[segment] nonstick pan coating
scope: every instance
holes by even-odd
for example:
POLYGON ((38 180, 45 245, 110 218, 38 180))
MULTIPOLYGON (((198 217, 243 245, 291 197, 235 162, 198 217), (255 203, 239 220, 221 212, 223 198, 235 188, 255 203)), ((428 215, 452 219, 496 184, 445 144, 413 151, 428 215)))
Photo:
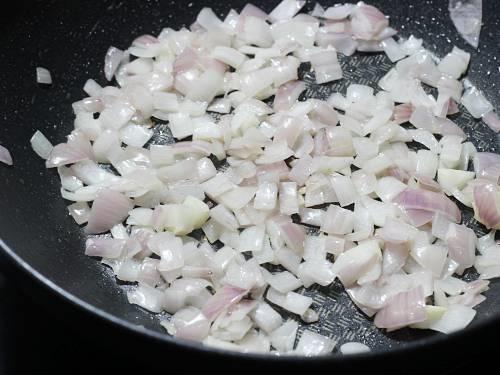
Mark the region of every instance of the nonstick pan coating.
MULTIPOLYGON (((198 346, 178 342, 167 336, 159 325, 157 317, 134 305, 128 304, 126 297, 127 285, 118 285, 111 273, 96 260, 83 255, 85 236, 67 213, 66 204, 60 196, 58 174, 44 168, 44 163, 30 150, 29 139, 36 129, 40 129, 55 143, 62 142, 73 127, 71 103, 84 97, 82 86, 89 77, 104 85, 103 57, 110 44, 125 49, 135 37, 145 33, 158 34, 163 27, 190 26, 202 6, 210 6, 220 15, 225 15, 231 7, 240 10, 247 1, 102 1, 51 1, 23 1, 16 3, 19 10, 2 16, 0 39, 0 94, 3 100, 0 118, 0 141, 12 151, 15 167, 0 166, 0 243, 5 249, 2 255, 15 266, 18 279, 33 278, 63 298, 64 303, 75 305, 117 326, 157 341, 157 345, 179 345, 200 350, 198 346), (35 66, 44 66, 52 71, 54 83, 50 88, 38 86, 35 80, 35 66)), ((499 109, 500 55, 498 5, 493 1, 483 2, 483 26, 479 50, 475 51, 460 38, 449 18, 446 1, 401 1, 379 0, 368 2, 380 7, 384 13, 390 15, 391 23, 404 37, 412 34, 425 40, 427 47, 441 57, 455 45, 473 54, 469 77, 499 109)), ((320 323, 307 326, 341 342, 364 341, 375 351, 373 355, 397 353, 453 341, 465 335, 461 333, 448 337, 421 331, 403 330, 388 334, 378 330, 354 307, 338 283, 326 288, 314 288, 306 292, 314 297, 314 307, 320 314, 320 323)), ((375 87, 377 80, 389 69, 390 63, 384 54, 370 55, 356 54, 352 59, 342 59, 345 81, 321 88, 310 83, 307 96, 325 98, 332 91, 344 91, 347 83, 363 83, 375 87)), ((499 138, 481 122, 463 112, 456 120, 479 150, 500 152, 499 138)), ((472 334, 500 319, 500 284, 494 280, 485 300, 479 307, 477 317, 466 333, 472 334)), ((155 142, 169 141, 164 128, 159 125, 155 142)), ((253 1, 268 12, 278 1, 253 1)), ((464 218, 481 235, 485 229, 473 222, 468 212, 464 218)), ((305 73, 304 80, 311 83, 314 78, 305 73)), ((342 361, 335 353, 330 360, 342 361)), ((321 5, 330 5, 333 1, 324 1, 321 5)))

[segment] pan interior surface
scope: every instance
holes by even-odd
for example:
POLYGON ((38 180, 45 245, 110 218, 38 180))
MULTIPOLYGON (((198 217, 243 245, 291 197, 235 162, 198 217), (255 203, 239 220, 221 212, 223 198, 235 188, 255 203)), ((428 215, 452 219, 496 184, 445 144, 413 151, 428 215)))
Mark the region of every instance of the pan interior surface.
MULTIPOLYGON (((239 10, 245 5, 245 1, 216 2, 212 0, 187 2, 165 1, 100 1, 96 0, 65 2, 58 0, 49 2, 36 1, 22 2, 28 11, 15 13, 3 22, 0 40, 3 46, 0 70, 5 76, 0 82, 0 90, 4 98, 4 110, 0 120, 0 141, 12 151, 15 164, 14 168, 0 168, 0 238, 21 259, 50 281, 85 303, 118 318, 124 324, 141 325, 147 330, 165 334, 158 322, 163 316, 153 315, 127 301, 126 294, 129 285, 119 285, 109 269, 96 260, 83 255, 85 236, 67 213, 66 203, 60 196, 59 178, 53 170, 46 170, 43 163, 30 148, 29 139, 38 128, 55 144, 63 141, 73 127, 72 103, 85 96, 81 88, 89 77, 105 85, 103 69, 104 54, 110 45, 125 49, 135 37, 146 33, 156 35, 165 27, 178 28, 191 25, 202 6, 210 6, 222 17, 232 8, 239 10), (53 74, 54 84, 47 88, 36 85, 35 66, 47 67, 53 74)), ((425 46, 441 58, 455 45, 472 54, 469 77, 498 108, 500 75, 497 58, 500 54, 497 34, 500 24, 492 2, 483 2, 483 26, 479 50, 475 51, 460 38, 448 16, 447 1, 399 1, 397 8, 391 0, 369 1, 390 16, 391 24, 403 36, 413 35, 424 40, 425 46)), ((377 329, 353 304, 338 282, 328 287, 314 286, 303 292, 315 299, 312 307, 320 316, 319 322, 303 326, 335 339, 340 344, 351 341, 364 342, 378 353, 403 346, 421 343, 436 335, 426 331, 404 330, 388 333, 377 329)), ((333 92, 345 93, 346 87, 353 82, 376 87, 377 82, 393 65, 383 53, 371 55, 357 53, 350 58, 341 58, 344 79, 330 85, 315 85, 313 74, 306 70, 301 73, 307 85, 306 97, 325 99, 333 92)), ((480 151, 500 152, 499 138, 481 122, 462 111, 456 121, 480 151)), ((494 280, 486 294, 487 300, 479 305, 477 317, 472 325, 479 324, 490 317, 500 315, 500 284, 494 280)), ((155 132, 154 143, 170 142, 171 138, 165 126, 159 125, 155 132)), ((470 210, 464 210, 464 222, 482 235, 486 231, 473 220, 470 210)), ((278 1, 269 2, 260 0, 253 3, 269 12, 278 1)), ((477 276, 470 272, 464 278, 471 279, 477 276)), ((324 1, 322 6, 332 5, 333 1, 324 1)))

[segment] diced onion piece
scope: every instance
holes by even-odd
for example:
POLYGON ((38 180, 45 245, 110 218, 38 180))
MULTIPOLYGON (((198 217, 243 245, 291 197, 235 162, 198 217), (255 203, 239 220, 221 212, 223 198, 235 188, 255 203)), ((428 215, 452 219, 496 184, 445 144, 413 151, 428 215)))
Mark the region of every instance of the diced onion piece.
POLYGON ((490 183, 485 184, 481 183, 473 187, 473 203, 475 218, 489 229, 500 229, 500 206, 498 194, 498 186, 490 183))
POLYGON ((122 222, 127 217, 128 213, 133 207, 129 199, 122 194, 118 192, 107 189, 100 192, 95 200, 94 200, 85 231, 88 234, 94 234, 106 232, 115 225, 122 222))
POLYGON ((48 69, 41 67, 37 67, 36 70, 36 75, 37 83, 49 85, 52 84, 52 79, 50 71, 48 69))
POLYGON ((296 352, 306 356, 313 356, 324 355, 332 352, 335 346, 335 342, 332 340, 317 333, 311 331, 305 330, 302 334, 300 339, 297 345, 296 352))
POLYGON ((104 64, 104 68, 105 76, 108 81, 111 81, 121 62, 124 57, 124 52, 116 47, 111 46, 106 53, 104 64))
POLYGON ((8 149, 1 145, 0 146, 0 162, 1 162, 7 165, 13 165, 13 162, 12 157, 8 149))
POLYGON ((269 17, 273 22, 286 20, 290 19, 302 9, 306 2, 302 0, 283 0, 269 13, 269 17))
POLYGON ((385 328, 389 330, 399 329, 408 325, 421 322, 426 320, 425 301, 422 287, 418 287, 407 292, 402 292, 392 297, 384 308, 378 312, 375 318, 375 325, 380 328, 385 328))
POLYGON ((340 348, 341 353, 345 355, 356 354, 370 352, 370 348, 366 345, 358 342, 350 342, 343 344, 340 348))
POLYGON ((476 242, 477 238, 473 230, 464 226, 451 223, 445 237, 451 259, 455 261, 459 264, 459 268, 457 269, 457 273, 460 274, 466 269, 473 266, 475 257, 476 242))
POLYGON ((478 48, 479 42, 479 38, 482 22, 482 0, 463 1, 454 0, 450 0, 448 9, 453 23, 461 36, 471 45, 475 48, 478 48))
POLYGON ((337 276, 345 287, 349 287, 368 272, 376 262, 380 261, 381 257, 381 251, 376 241, 368 241, 342 253, 341 253, 333 265, 332 268, 333 273, 337 276))

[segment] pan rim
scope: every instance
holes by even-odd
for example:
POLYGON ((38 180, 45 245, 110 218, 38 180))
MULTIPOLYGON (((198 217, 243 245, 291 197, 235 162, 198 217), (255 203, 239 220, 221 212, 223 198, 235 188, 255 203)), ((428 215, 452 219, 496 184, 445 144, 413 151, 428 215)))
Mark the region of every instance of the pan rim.
POLYGON ((20 257, 4 240, 0 237, 0 249, 18 269, 42 287, 55 294, 74 307, 87 314, 96 317, 101 320, 123 330, 128 334, 137 335, 162 344, 178 346, 186 350, 192 350, 208 354, 215 354, 221 357, 230 357, 241 360, 258 361, 266 360, 276 364, 308 363, 312 364, 329 363, 344 363, 368 361, 380 359, 382 356, 386 359, 391 356, 396 357, 420 350, 441 346, 454 341, 461 337, 476 333, 496 323, 500 323, 500 315, 496 314, 486 317, 481 321, 462 330, 449 334, 437 334, 426 338, 408 342, 404 345, 393 347, 383 353, 374 351, 349 355, 343 355, 339 354, 311 357, 292 355, 281 356, 255 353, 246 353, 205 346, 203 344, 175 338, 167 334, 163 334, 134 324, 105 311, 81 299, 49 279, 20 257))

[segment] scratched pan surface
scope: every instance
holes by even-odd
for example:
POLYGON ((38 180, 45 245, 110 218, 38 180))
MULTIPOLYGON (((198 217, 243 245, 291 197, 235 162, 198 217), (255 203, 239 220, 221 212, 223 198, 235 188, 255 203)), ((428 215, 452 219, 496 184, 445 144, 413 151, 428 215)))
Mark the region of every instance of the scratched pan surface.
MULTIPOLYGON (((87 78, 94 78, 104 85, 103 57, 109 45, 126 48, 134 37, 146 33, 157 34, 166 26, 177 28, 191 23, 202 6, 212 6, 219 15, 225 15, 230 8, 241 9, 245 1, 112 1, 17 1, 18 10, 2 15, 0 38, 0 95, 2 99, 0 118, 0 141, 11 149, 15 162, 13 169, 0 166, 0 242, 3 246, 5 259, 11 260, 21 278, 28 274, 60 296, 65 303, 87 311, 87 315, 99 316, 124 331, 150 339, 160 345, 186 348, 207 354, 206 350, 175 341, 164 333, 158 322, 162 316, 156 316, 126 302, 127 285, 118 285, 109 271, 95 259, 83 255, 85 236, 67 214, 66 204, 59 195, 59 180, 53 170, 45 170, 41 161, 29 148, 29 139, 35 130, 40 129, 55 143, 61 142, 72 128, 73 117, 71 103, 83 97, 82 87, 87 78), (48 88, 37 86, 34 74, 37 65, 49 68, 53 72, 54 84, 48 88)), ((500 50, 498 31, 500 24, 493 1, 486 1, 483 10, 483 26, 479 51, 475 51, 459 37, 449 18, 445 1, 402 1, 380 0, 371 2, 391 16, 391 24, 404 36, 414 35, 425 39, 427 47, 441 57, 455 45, 473 54, 469 76, 498 108, 500 76, 499 64, 500 50)), ((339 344, 349 341, 366 342, 376 354, 405 353, 424 347, 450 342, 461 334, 449 338, 428 332, 403 330, 388 334, 378 330, 353 305, 339 284, 328 287, 316 287, 301 292, 314 298, 313 308, 320 314, 320 321, 306 327, 338 340, 339 344)), ((332 85, 316 86, 311 72, 301 72, 308 85, 306 96, 326 99, 332 91, 344 92, 349 83, 361 83, 376 87, 376 83, 392 65, 384 54, 368 55, 357 54, 349 59, 340 58, 345 79, 332 85)), ((499 138, 482 123, 463 112, 455 119, 479 150, 500 152, 499 138)), ((485 300, 478 308, 478 315, 468 332, 478 332, 500 318, 500 284, 494 280, 485 300)), ((153 143, 165 143, 172 141, 165 126, 159 123, 153 143)), ((481 235, 485 229, 473 221, 469 211, 464 212, 465 221, 481 235)), ((261 0, 253 2, 268 11, 278 2, 261 0)), ((342 361, 340 357, 333 353, 329 360, 342 361)), ((466 278, 471 279, 476 276, 471 272, 466 278)))

